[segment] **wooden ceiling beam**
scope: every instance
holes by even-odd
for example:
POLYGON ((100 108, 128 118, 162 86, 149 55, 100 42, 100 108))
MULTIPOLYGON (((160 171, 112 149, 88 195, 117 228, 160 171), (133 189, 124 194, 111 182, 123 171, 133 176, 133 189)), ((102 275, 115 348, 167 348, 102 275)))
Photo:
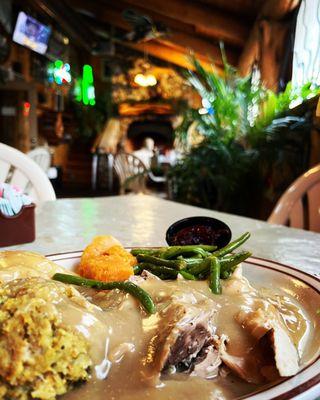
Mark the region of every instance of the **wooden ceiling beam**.
MULTIPOLYGON (((194 70, 194 67, 190 61, 187 54, 184 52, 179 51, 179 49, 175 49, 171 47, 168 47, 162 44, 154 42, 138 43, 135 44, 127 42, 129 43, 121 43, 125 46, 142 52, 146 52, 152 56, 176 65, 186 69, 194 70)), ((207 60, 202 57, 198 57, 201 63, 205 69, 212 69, 212 64, 207 60)), ((215 71, 222 74, 222 69, 216 65, 215 71)))
MULTIPOLYGON (((171 42, 169 47, 168 44, 163 42, 154 40, 142 43, 133 43, 115 39, 115 41, 121 44, 122 46, 136 50, 142 53, 147 53, 154 57, 186 69, 194 70, 194 68, 188 57, 188 52, 185 47, 180 47, 171 42)), ((114 11, 110 11, 105 7, 103 11, 99 10, 99 25, 101 25, 101 21, 106 21, 109 25, 109 20, 111 20, 113 25, 125 30, 128 30, 129 26, 127 22, 121 18, 121 15, 114 11)), ((89 11, 93 18, 95 15, 95 5, 89 4, 86 3, 86 0, 69 0, 71 4, 73 1, 76 9, 80 10, 79 6, 83 5, 82 3, 86 4, 86 10, 89 11)), ((208 58, 200 54, 195 54, 205 69, 213 68, 208 58)), ((215 69, 218 73, 222 73, 222 68, 216 65, 215 69)))
MULTIPOLYGON (((195 52, 198 57, 206 59, 207 63, 210 59, 215 61, 218 65, 222 65, 221 53, 218 45, 215 45, 208 42, 195 36, 191 36, 182 32, 174 31, 167 37, 153 40, 153 42, 161 43, 168 47, 179 47, 181 52, 188 53, 195 52)), ((126 30, 130 30, 131 26, 122 18, 121 14, 118 14, 112 10, 105 8, 102 14, 99 15, 100 19, 120 28, 126 30)), ((239 55, 238 53, 231 51, 227 51, 227 56, 229 61, 232 65, 236 65, 239 55)))
MULTIPOLYGON (((175 19, 168 15, 164 15, 157 12, 153 10, 146 10, 143 5, 139 6, 135 5, 133 9, 141 14, 146 14, 150 17, 155 21, 160 22, 166 25, 170 29, 174 31, 178 31, 186 33, 192 35, 196 35, 195 28, 193 24, 189 24, 175 19)), ((116 4, 112 4, 112 10, 120 12, 121 14, 123 10, 132 8, 132 5, 125 0, 117 0, 116 4)), ((98 0, 98 3, 105 7, 107 3, 103 0, 98 0)))
MULTIPOLYGON (((162 45, 157 47, 158 50, 164 46, 166 55, 170 47, 178 53, 183 55, 186 60, 188 55, 194 52, 197 57, 206 64, 209 64, 211 60, 221 66, 222 64, 221 55, 219 47, 207 41, 185 33, 184 32, 174 31, 166 38, 160 38, 152 41, 153 45, 156 43, 162 45)), ((99 20, 125 30, 130 30, 131 26, 123 19, 121 13, 105 6, 102 11, 98 7, 87 4, 84 0, 69 0, 74 2, 75 8, 85 5, 87 10, 99 20)), ((239 55, 236 51, 227 51, 227 58, 232 65, 236 65, 239 55)), ((186 65, 186 69, 190 67, 190 63, 181 63, 181 57, 174 57, 180 60, 178 65, 182 66, 186 65)), ((146 42, 142 45, 135 48, 139 49, 147 49, 146 42)), ((155 54, 159 55, 159 51, 155 51, 153 46, 149 46, 155 54)))
MULTIPOLYGON (((170 45, 164 41, 159 40, 159 41, 154 40, 142 43, 133 43, 114 39, 122 46, 136 50, 142 53, 147 53, 154 57, 186 69, 194 70, 194 67, 190 61, 188 52, 185 47, 179 46, 170 42, 170 45)), ((110 12, 105 8, 99 15, 100 26, 102 21, 108 19, 112 20, 114 26, 117 26, 122 29, 127 30, 129 26, 115 11, 110 12), (107 14, 108 18, 105 18, 107 14)), ((209 59, 201 54, 195 54, 205 69, 213 69, 212 65, 209 59)), ((86 0, 68 0, 78 6, 82 2, 86 3, 86 0)), ((91 5, 86 8, 94 18, 94 6, 91 5)), ((222 68, 217 65, 214 67, 217 72, 223 74, 222 68)))
MULTIPOLYGON (((181 50, 186 49, 190 52, 194 51, 195 53, 204 56, 208 60, 210 60, 218 65, 222 66, 222 62, 221 53, 220 49, 218 45, 214 45, 201 39, 187 35, 181 32, 175 32, 167 38, 159 39, 158 38, 158 42, 163 43, 169 46, 173 43, 174 45, 179 46, 181 50)), ((240 55, 238 51, 226 49, 226 53, 228 61, 231 65, 237 65, 238 60, 240 55)))
MULTIPOLYGON (((185 24, 181 22, 154 12, 152 11, 148 11, 148 15, 156 21, 159 22, 163 22, 169 28, 171 33, 167 37, 156 40, 159 42, 164 43, 169 47, 172 43, 181 47, 185 47, 189 51, 191 50, 208 58, 222 66, 222 62, 220 48, 217 40, 206 40, 196 35, 195 28, 189 24, 185 24)), ((127 1, 117 0, 117 4, 110 9, 106 9, 110 14, 108 22, 112 23, 116 19, 118 23, 122 23, 122 28, 127 29, 131 26, 123 19, 121 14, 123 10, 130 8, 130 6, 127 1), (117 9, 120 15, 116 16, 115 9, 117 9)), ((231 48, 227 47, 226 52, 227 58, 231 65, 236 65, 240 56, 240 51, 236 48, 231 48)), ((135 7, 135 10, 142 13, 146 11, 140 7, 135 7)))
POLYGON ((254 20, 259 11, 261 6, 265 0, 234 0, 230 1, 222 0, 198 0, 202 3, 212 7, 218 8, 231 16, 233 14, 237 19, 239 16, 244 17, 250 20, 254 20))
MULTIPOLYGON (((132 7, 140 7, 144 9, 146 13, 152 11, 177 20, 186 24, 194 25, 196 33, 217 40, 221 40, 228 43, 241 47, 245 44, 249 32, 249 28, 246 24, 242 24, 238 19, 228 17, 225 13, 196 3, 192 1, 184 0, 167 0, 169 1, 159 0, 146 1, 138 0, 125 0, 132 7)), ((103 0, 104 4, 112 5, 113 0, 103 0)))

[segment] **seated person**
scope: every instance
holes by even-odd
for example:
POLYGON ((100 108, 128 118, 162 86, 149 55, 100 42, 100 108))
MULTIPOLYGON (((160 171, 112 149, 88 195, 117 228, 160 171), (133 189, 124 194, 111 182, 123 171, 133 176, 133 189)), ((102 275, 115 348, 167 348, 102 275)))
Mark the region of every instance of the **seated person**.
POLYGON ((142 148, 138 150, 133 152, 133 154, 141 160, 148 170, 149 169, 150 169, 151 164, 151 160, 154 154, 154 139, 148 137, 144 139, 143 146, 142 148))

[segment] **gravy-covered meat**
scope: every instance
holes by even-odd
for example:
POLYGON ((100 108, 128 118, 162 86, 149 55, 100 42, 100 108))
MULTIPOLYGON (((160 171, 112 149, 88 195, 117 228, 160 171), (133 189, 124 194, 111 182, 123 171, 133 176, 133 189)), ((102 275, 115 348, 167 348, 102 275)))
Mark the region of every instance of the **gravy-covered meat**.
POLYGON ((219 372, 219 368, 222 362, 220 352, 216 345, 216 341, 211 340, 203 346, 199 353, 194 361, 192 370, 191 375, 200 377, 206 379, 211 379, 217 376, 219 372))
POLYGON ((281 315, 274 305, 265 300, 258 297, 255 290, 255 295, 251 299, 251 308, 240 306, 240 311, 234 317, 241 327, 244 335, 247 334, 251 340, 251 345, 245 348, 236 355, 228 352, 228 340, 223 344, 223 348, 221 356, 223 362, 236 374, 248 382, 261 383, 265 381, 272 381, 280 377, 292 376, 298 372, 299 366, 299 359, 298 352, 293 343, 281 319, 281 315))
POLYGON ((281 377, 286 377, 295 375, 299 369, 299 359, 297 350, 291 340, 288 334, 282 325, 278 324, 274 324, 272 328, 268 334, 268 339, 269 339, 274 352, 274 357, 277 369, 281 377))
MULTIPOLYGON (((257 347, 260 342, 260 348, 270 352, 270 346, 273 354, 272 360, 276 367, 280 376, 282 377, 291 376, 297 373, 299 368, 299 359, 298 352, 293 343, 281 320, 281 316, 277 309, 272 305, 270 304, 266 310, 260 308, 254 312, 244 313, 239 313, 236 318, 246 331, 248 331, 257 341, 257 347)), ((269 367, 266 365, 261 367, 264 368, 269 367)))
MULTIPOLYGON (((181 303, 172 303, 159 312, 159 323, 155 334, 150 341, 147 350, 147 354, 145 358, 147 369, 146 376, 159 376, 161 372, 166 373, 173 370, 184 371, 192 371, 200 353, 213 339, 214 329, 211 323, 213 317, 214 311, 209 309, 204 311, 199 307, 190 305, 189 307, 181 303)), ((207 354, 203 353, 200 358, 204 359, 207 354)))
POLYGON ((265 379, 261 372, 260 367, 261 361, 262 363, 263 356, 257 349, 251 350, 244 354, 239 356, 228 353, 227 348, 227 341, 225 337, 221 341, 221 345, 220 352, 222 361, 233 373, 249 383, 259 384, 263 383, 265 379))

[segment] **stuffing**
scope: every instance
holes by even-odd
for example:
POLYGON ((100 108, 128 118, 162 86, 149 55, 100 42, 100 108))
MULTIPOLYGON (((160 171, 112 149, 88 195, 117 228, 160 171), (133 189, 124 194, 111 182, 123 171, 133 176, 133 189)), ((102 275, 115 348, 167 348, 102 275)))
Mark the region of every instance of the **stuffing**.
POLYGON ((89 353, 89 345, 85 337, 63 321, 59 309, 63 300, 73 301, 75 294, 73 289, 58 283, 40 278, 27 278, 14 280, 0 287, 0 399, 9 400, 20 400, 35 399, 52 400, 68 391, 75 383, 88 380, 92 363, 89 353))

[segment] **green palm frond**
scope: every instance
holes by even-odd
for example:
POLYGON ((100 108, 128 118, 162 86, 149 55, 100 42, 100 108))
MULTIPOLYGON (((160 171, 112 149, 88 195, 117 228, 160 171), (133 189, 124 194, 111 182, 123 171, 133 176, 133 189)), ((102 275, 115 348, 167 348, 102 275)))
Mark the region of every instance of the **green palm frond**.
POLYGON ((228 64, 222 44, 221 51, 225 75, 220 75, 212 69, 206 70, 196 58, 191 59, 195 71, 189 71, 187 75, 189 82, 199 94, 208 109, 208 113, 199 115, 198 110, 188 111, 177 135, 183 142, 188 140, 186 133, 187 128, 193 121, 197 121, 197 129, 203 140, 198 144, 191 147, 179 163, 171 169, 170 174, 174 186, 175 198, 182 202, 239 213, 255 198, 258 190, 266 196, 276 198, 277 193, 307 167, 308 137, 310 129, 310 118, 304 115, 299 117, 291 115, 290 106, 318 94, 320 89, 309 84, 297 89, 288 84, 283 92, 277 94, 264 88, 262 84, 252 82, 252 76, 239 76, 236 70, 228 64))

